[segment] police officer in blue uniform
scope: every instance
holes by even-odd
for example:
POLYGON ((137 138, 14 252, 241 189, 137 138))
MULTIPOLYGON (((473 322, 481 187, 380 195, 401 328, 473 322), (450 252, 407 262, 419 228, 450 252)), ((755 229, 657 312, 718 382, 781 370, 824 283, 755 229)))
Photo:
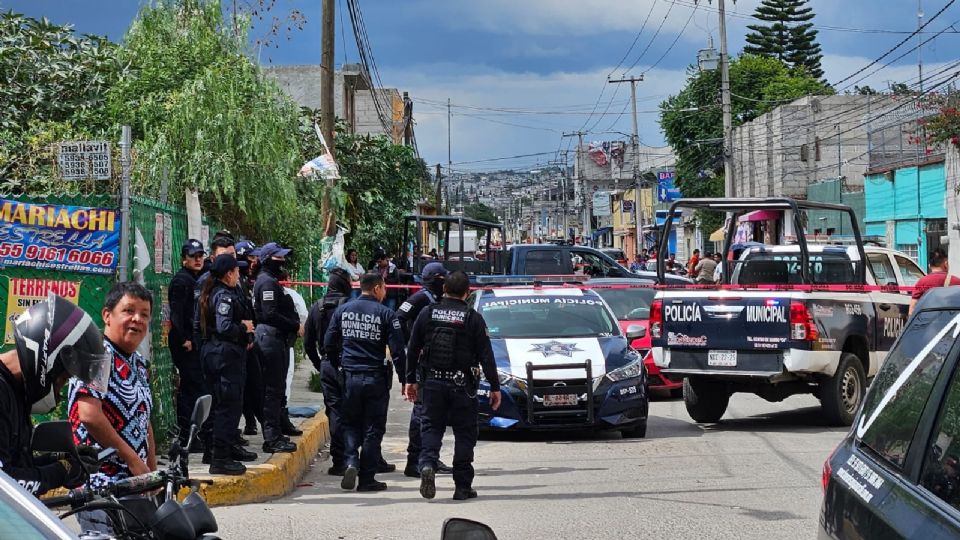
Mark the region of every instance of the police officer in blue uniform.
POLYGON ((291 301, 285 301, 284 289, 279 283, 279 277, 283 271, 283 264, 290 251, 271 241, 259 249, 261 269, 257 277, 254 288, 255 316, 257 323, 255 335, 260 352, 262 379, 264 385, 263 436, 263 451, 273 453, 294 452, 298 446, 283 435, 283 407, 286 379, 289 361, 287 340, 301 331, 300 319, 291 301))
POLYGON ((229 254, 222 254, 215 259, 200 296, 200 310, 201 330, 204 340, 202 351, 203 367, 209 386, 213 392, 214 404, 212 411, 213 424, 213 440, 212 457, 209 472, 213 474, 242 475, 247 467, 232 458, 232 450, 241 413, 246 372, 245 350, 249 342, 248 335, 254 331, 253 320, 241 318, 246 311, 241 304, 246 300, 238 295, 236 287, 240 277, 237 259, 229 254))
MULTIPOLYGON (((176 404, 177 423, 179 430, 178 438, 185 449, 190 442, 186 440, 189 433, 192 411, 197 398, 204 394, 203 377, 200 361, 200 343, 194 343, 192 324, 194 305, 194 287, 202 269, 205 252, 203 244, 195 239, 189 239, 181 248, 181 269, 173 276, 168 289, 171 328, 168 338, 168 347, 179 376, 176 404)), ((194 450, 200 449, 195 446, 194 450)))
MULTIPOLYGON (((405 341, 409 341, 410 335, 414 324, 419 314, 425 307, 439 302, 443 294, 444 279, 449 273, 440 262, 431 262, 424 266, 421 273, 423 288, 408 298, 398 309, 397 314, 403 328, 405 341)), ((421 450, 421 431, 422 401, 416 400, 412 409, 410 422, 408 431, 409 441, 407 449, 407 462, 404 472, 405 476, 419 478, 419 458, 421 450)), ((452 469, 438 460, 436 465, 435 472, 440 474, 451 473, 452 469)))
MULTIPOLYGON (((258 435, 257 426, 259 421, 262 425, 263 405, 263 387, 260 376, 261 368, 259 347, 252 347, 247 350, 246 356, 247 370, 248 375, 244 391, 243 417, 245 426, 243 431, 243 435, 258 435)), ((254 243, 248 240, 241 240, 235 244, 236 256, 240 266, 240 279, 238 287, 246 301, 244 306, 253 313, 252 293, 254 281, 252 277, 255 273, 256 247, 254 243)))
POLYGON ((325 412, 328 418, 330 437, 330 452, 332 464, 327 473, 336 476, 342 476, 346 469, 344 458, 344 442, 341 418, 342 390, 340 384, 340 376, 338 370, 321 350, 325 334, 334 313, 339 306, 351 300, 351 277, 343 268, 336 268, 330 271, 326 294, 311 307, 305 326, 304 339, 304 351, 320 374, 325 412))
POLYGON ((470 294, 468 277, 461 270, 450 274, 445 281, 443 300, 422 310, 415 323, 408 348, 407 380, 419 382, 406 385, 406 393, 409 400, 421 399, 423 404, 422 428, 422 449, 419 463, 421 474, 420 494, 430 500, 436 495, 435 470, 447 424, 452 427, 455 438, 453 465, 454 500, 464 500, 477 497, 477 492, 471 487, 475 472, 472 465, 478 434, 478 408, 476 394, 481 369, 490 386, 489 403, 494 411, 499 407, 501 398, 498 375, 486 324, 481 315, 466 304, 465 300, 470 294))
POLYGON ((381 304, 387 293, 383 277, 376 273, 366 273, 360 278, 361 296, 356 300, 343 304, 334 313, 324 338, 324 346, 327 356, 334 366, 342 369, 343 377, 342 427, 344 434, 346 468, 341 484, 342 489, 365 492, 385 490, 387 485, 374 479, 381 459, 381 443, 385 432, 390 389, 392 385, 391 366, 386 356, 387 344, 396 365, 399 382, 404 384, 404 346, 401 326, 394 311, 381 304))

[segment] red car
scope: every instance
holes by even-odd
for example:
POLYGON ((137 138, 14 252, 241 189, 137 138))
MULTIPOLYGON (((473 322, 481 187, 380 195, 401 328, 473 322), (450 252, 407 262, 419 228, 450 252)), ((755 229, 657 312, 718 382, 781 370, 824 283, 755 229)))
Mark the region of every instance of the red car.
POLYGON ((595 290, 607 303, 618 320, 621 330, 625 331, 629 325, 639 324, 647 328, 647 333, 644 337, 633 340, 629 345, 643 355, 648 379, 647 387, 651 390, 669 391, 672 396, 677 397, 682 394, 682 380, 672 380, 660 372, 659 368, 654 363, 650 352, 651 346, 651 339, 649 333, 649 307, 656 294, 657 290, 652 288, 626 287, 631 284, 637 284, 639 280, 621 279, 590 279, 589 285, 596 286, 595 290))

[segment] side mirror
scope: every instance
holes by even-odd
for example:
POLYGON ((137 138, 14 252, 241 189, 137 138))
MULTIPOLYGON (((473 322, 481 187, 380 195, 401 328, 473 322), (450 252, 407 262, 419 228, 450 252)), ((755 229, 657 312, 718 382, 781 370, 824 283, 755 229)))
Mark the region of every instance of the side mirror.
POLYGON ((197 400, 191 416, 191 423, 199 427, 205 422, 209 415, 212 405, 212 396, 208 394, 200 397, 197 400))
POLYGON ((630 340, 642 338, 646 336, 646 329, 644 326, 636 324, 632 324, 627 326, 625 334, 627 339, 630 340))
POLYGON ((71 454, 75 452, 76 448, 73 437, 71 424, 67 421, 52 421, 41 423, 35 426, 32 437, 31 444, 31 450, 37 452, 54 452, 67 453, 71 454))
POLYGON ((441 540, 497 540, 496 535, 490 527, 482 523, 460 518, 449 518, 444 523, 442 531, 441 540))

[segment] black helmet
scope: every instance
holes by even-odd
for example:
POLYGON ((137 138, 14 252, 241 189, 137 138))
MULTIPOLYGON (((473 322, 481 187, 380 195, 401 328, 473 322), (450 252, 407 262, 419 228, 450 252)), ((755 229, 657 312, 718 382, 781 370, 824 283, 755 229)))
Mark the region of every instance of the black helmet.
POLYGON ((47 413, 55 407, 57 397, 53 387, 54 381, 65 372, 78 378, 98 391, 106 392, 111 370, 111 356, 105 351, 103 336, 86 312, 60 296, 51 293, 46 301, 36 304, 17 318, 14 324, 14 336, 24 384, 26 401, 33 405, 33 413, 47 413))
POLYGON ((350 296, 352 291, 351 280, 350 275, 342 268, 337 267, 330 270, 328 280, 328 292, 335 292, 346 296, 350 296))

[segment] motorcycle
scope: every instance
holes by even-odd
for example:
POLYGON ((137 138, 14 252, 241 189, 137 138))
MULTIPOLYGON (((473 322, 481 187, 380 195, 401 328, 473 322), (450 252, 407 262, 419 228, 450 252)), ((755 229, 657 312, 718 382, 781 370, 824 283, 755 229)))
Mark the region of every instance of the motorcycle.
MULTIPOLYGON (((190 479, 188 467, 189 452, 175 440, 168 453, 168 463, 165 469, 123 479, 105 488, 93 489, 86 486, 70 490, 66 495, 48 498, 41 501, 49 508, 71 507, 59 517, 64 519, 81 511, 92 510, 104 510, 110 520, 114 537, 97 532, 83 532, 78 540, 209 540, 220 540, 214 534, 218 529, 215 517, 197 490, 204 482, 190 479), (189 488, 190 492, 182 503, 177 501, 177 495, 182 488, 189 488), (160 496, 148 495, 160 489, 160 496)), ((71 426, 68 422, 46 422, 36 425, 31 446, 34 451, 67 453, 76 456, 77 450, 74 444, 71 426)), ((190 440, 195 437, 199 428, 208 417, 212 404, 212 397, 206 394, 197 400, 191 417, 190 440)), ((98 454, 98 460, 102 461, 112 453, 112 448, 98 454)))

